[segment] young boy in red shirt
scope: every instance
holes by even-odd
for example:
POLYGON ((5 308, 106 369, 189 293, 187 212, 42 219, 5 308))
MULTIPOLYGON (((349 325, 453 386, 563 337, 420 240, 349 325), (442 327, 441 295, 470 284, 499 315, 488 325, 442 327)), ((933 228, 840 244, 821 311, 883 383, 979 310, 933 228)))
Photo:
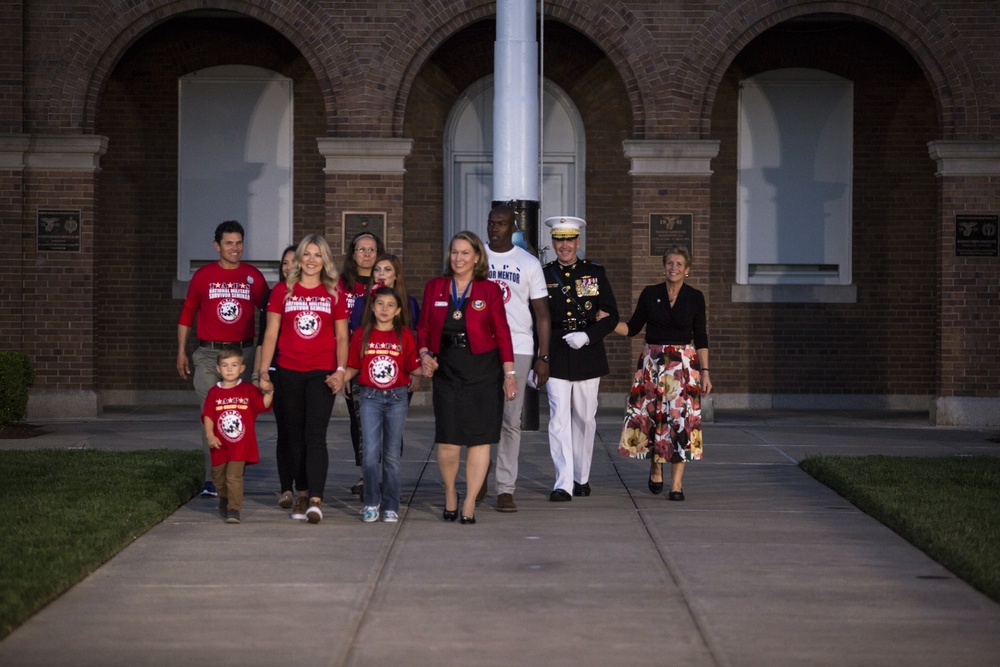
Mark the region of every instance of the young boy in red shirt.
POLYGON ((212 475, 219 497, 219 514, 227 523, 240 524, 243 492, 243 478, 246 465, 260 462, 255 430, 256 416, 270 410, 273 397, 273 386, 269 380, 260 380, 260 390, 252 384, 240 380, 245 368, 242 350, 235 348, 221 350, 218 354, 217 371, 222 379, 208 391, 202 414, 206 438, 211 449, 212 475))

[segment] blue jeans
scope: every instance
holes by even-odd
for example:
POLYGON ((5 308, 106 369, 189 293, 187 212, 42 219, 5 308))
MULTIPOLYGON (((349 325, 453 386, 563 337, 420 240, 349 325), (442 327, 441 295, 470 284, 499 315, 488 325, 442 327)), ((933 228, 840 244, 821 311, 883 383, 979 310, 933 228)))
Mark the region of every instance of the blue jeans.
POLYGON ((400 463, 403 428, 408 412, 408 392, 406 387, 387 390, 381 390, 361 385, 357 389, 360 423, 362 434, 364 490, 363 495, 364 506, 378 506, 383 511, 399 512, 400 498, 400 463))

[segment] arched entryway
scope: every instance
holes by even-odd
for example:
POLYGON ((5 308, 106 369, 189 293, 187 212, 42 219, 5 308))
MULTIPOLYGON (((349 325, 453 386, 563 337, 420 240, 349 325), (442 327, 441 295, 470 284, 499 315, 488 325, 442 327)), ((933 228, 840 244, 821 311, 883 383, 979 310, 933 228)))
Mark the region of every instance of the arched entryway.
MULTIPOLYGON (((493 196, 493 75, 481 79, 464 91, 453 106, 446 123, 444 149, 444 243, 459 231, 468 229, 485 238, 487 216, 493 196)), ((576 107, 565 91, 551 81, 545 81, 543 87, 543 152, 540 220, 557 215, 585 216, 585 192, 584 183, 586 148, 583 122, 576 107)))

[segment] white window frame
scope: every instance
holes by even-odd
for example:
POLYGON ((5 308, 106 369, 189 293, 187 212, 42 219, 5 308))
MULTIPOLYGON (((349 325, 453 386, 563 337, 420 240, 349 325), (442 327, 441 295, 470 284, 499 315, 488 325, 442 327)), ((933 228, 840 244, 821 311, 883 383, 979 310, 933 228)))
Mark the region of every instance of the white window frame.
POLYGON ((201 265, 218 259, 213 249, 214 229, 221 221, 235 219, 246 229, 243 260, 252 263, 262 271, 270 284, 276 282, 279 269, 279 252, 293 240, 293 80, 270 70, 244 65, 228 65, 206 68, 178 78, 178 237, 177 278, 181 288, 201 265))
POLYGON ((771 70, 740 82, 738 113, 737 188, 737 261, 734 299, 741 301, 852 301, 856 296, 851 274, 853 158, 853 82, 821 70, 798 68, 771 70))

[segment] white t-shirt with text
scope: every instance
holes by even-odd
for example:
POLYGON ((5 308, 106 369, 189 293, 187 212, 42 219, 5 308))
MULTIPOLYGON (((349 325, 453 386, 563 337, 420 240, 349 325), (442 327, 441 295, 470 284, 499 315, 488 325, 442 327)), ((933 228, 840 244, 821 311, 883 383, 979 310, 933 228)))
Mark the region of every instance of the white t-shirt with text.
POLYGON ((548 293, 541 264, 538 259, 520 247, 515 245, 510 251, 499 253, 486 248, 489 262, 489 279, 499 285, 503 293, 507 320, 511 331, 514 353, 521 355, 535 355, 530 299, 547 299, 548 293))

